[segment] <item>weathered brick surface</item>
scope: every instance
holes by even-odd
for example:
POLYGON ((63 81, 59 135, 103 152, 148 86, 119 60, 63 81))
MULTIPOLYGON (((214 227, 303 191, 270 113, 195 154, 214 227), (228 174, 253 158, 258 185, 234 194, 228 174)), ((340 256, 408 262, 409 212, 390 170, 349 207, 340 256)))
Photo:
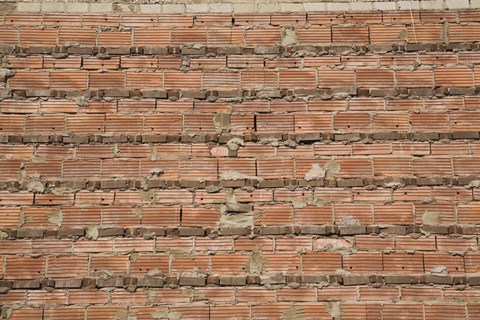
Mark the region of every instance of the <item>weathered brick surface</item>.
POLYGON ((194 14, 41 14, 1 13, 0 24, 0 319, 226 319, 234 316, 243 319, 478 319, 480 256, 478 251, 480 183, 479 34, 479 10, 341 12, 326 12, 258 14, 212 14, 199 3, 194 14))

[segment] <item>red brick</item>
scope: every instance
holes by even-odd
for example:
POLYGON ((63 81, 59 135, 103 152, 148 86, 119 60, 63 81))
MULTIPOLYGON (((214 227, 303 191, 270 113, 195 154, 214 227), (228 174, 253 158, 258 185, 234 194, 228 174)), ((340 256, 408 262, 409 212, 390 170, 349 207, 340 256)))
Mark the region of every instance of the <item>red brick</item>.
POLYGON ((97 31, 93 29, 79 28, 60 28, 58 36, 58 45, 79 45, 92 46, 96 45, 97 31))
POLYGON ((207 36, 207 42, 208 46, 243 46, 244 40, 245 30, 242 28, 209 28, 207 36))
MULTIPOLYGON (((217 254, 211 257, 211 266, 213 274, 244 274, 248 265, 249 256, 245 254, 232 254, 220 253, 222 254, 217 254)), ((237 290, 237 298, 239 302, 238 292, 237 290)))
POLYGON ((199 71, 179 72, 181 71, 164 71, 164 83, 165 89, 186 89, 199 90, 201 87, 201 81, 202 73, 199 71))
POLYGON ((423 257, 423 253, 415 253, 411 254, 399 252, 387 254, 383 254, 383 268, 386 273, 393 273, 400 274, 398 273, 415 274, 420 274, 424 272, 423 257))
POLYGON ((207 45, 207 29, 171 29, 171 45, 201 44, 207 45))
POLYGON ((324 44, 329 44, 332 42, 331 35, 331 31, 330 27, 311 27, 307 29, 302 29, 300 28, 296 29, 297 41, 301 44, 309 44, 313 45, 324 44))
POLYGON ((355 26, 344 26, 341 25, 337 26, 332 26, 332 43, 337 44, 369 44, 369 32, 367 27, 355 26))
POLYGON ((372 44, 403 43, 406 41, 406 30, 405 26, 401 25, 370 25, 370 41, 372 44))
POLYGON ((319 253, 310 252, 302 255, 302 269, 303 273, 308 274, 331 273, 337 270, 342 268, 342 256, 338 253, 317 252, 319 253))
POLYGON ((455 221, 455 209, 453 203, 424 204, 416 203, 415 206, 415 223, 421 224, 423 220, 427 224, 431 224, 432 218, 434 224, 453 224, 455 221))
POLYGON ((146 29, 142 28, 135 28, 133 32, 133 44, 139 46, 165 46, 170 44, 170 29, 164 28, 150 28, 146 29))
POLYGON ((372 224, 373 220, 373 209, 371 205, 367 204, 355 204, 339 203, 335 203, 334 209, 335 223, 340 225, 345 224, 372 224))
POLYGON ((338 87, 349 88, 355 86, 355 74, 353 70, 329 70, 319 69, 317 75, 318 83, 318 87, 323 88, 334 88, 338 87))
POLYGON ((334 128, 338 130, 350 132, 353 131, 370 131, 371 124, 370 121, 370 116, 368 113, 358 112, 343 112, 335 115, 334 120, 334 128))
POLYGON ((382 253, 354 253, 349 255, 343 255, 343 269, 348 272, 357 273, 377 273, 383 271, 382 258, 382 253))
POLYGON ((393 71, 386 69, 357 69, 356 74, 356 82, 359 87, 376 88, 388 88, 394 86, 394 75, 393 71))
POLYGON ((82 277, 87 275, 88 265, 88 257, 73 256, 55 257, 50 256, 48 259, 47 277, 54 278, 65 278, 82 277))
POLYGON ((448 68, 437 68, 434 70, 435 84, 438 86, 456 87, 454 86, 463 87, 469 87, 473 86, 473 73, 472 69, 468 68, 463 68, 459 67, 453 68, 448 68))
POLYGON ((414 219, 413 204, 396 202, 390 205, 374 205, 374 216, 375 224, 400 224, 404 225, 413 224, 414 219))
POLYGON ((396 71, 396 79, 398 87, 413 88, 424 87, 433 87, 433 74, 431 70, 421 69, 415 70, 400 70, 396 71))
POLYGON ((9 81, 9 85, 11 89, 47 89, 49 85, 49 77, 47 71, 35 71, 21 70, 17 70, 15 74, 9 81))
POLYGON ((35 258, 27 256, 23 257, 15 256, 10 256, 6 258, 5 277, 7 279, 43 279, 45 275, 46 263, 46 257, 41 257, 35 258))
POLYGON ((125 72, 119 71, 110 71, 105 73, 89 72, 89 85, 91 89, 119 88, 124 88, 126 85, 126 76, 125 72))
POLYGON ((20 30, 20 39, 19 41, 20 45, 28 47, 33 46, 48 46, 53 47, 57 45, 57 33, 58 33, 57 29, 36 29, 24 28, 20 30))
POLYGON ((281 41, 281 28, 265 28, 263 29, 249 29, 245 31, 245 44, 248 46, 273 46, 278 45, 281 41))
MULTIPOLYGON (((58 69, 80 69, 80 67, 82 63, 82 59, 81 57, 77 57, 71 56, 61 59, 55 59, 54 57, 50 57, 46 56, 43 60, 43 67, 45 68, 58 69)), ((51 72, 49 77, 52 77, 52 75, 56 75, 58 79, 59 72, 55 73, 51 72)), ((74 76, 75 73, 70 74, 74 76)), ((82 73, 77 73, 80 74, 82 73)))

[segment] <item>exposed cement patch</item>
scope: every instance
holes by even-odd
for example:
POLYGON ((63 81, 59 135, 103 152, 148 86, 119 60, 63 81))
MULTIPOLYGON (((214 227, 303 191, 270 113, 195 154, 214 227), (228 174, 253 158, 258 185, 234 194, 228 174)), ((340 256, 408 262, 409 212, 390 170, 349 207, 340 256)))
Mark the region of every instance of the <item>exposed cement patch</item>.
POLYGON ((6 239, 9 237, 8 233, 4 232, 5 231, 0 231, 0 238, 1 240, 6 239))
POLYGON ((225 214, 221 215, 220 222, 220 226, 223 227, 245 227, 254 226, 255 216, 254 212, 249 212, 247 213, 239 213, 225 214))
POLYGON ((436 212, 432 212, 426 211, 422 216, 422 223, 425 225, 437 225, 441 223, 441 220, 440 213, 436 212))
POLYGON ((99 231, 97 226, 91 226, 93 227, 89 227, 86 231, 86 238, 89 239, 95 240, 98 239, 99 235, 99 231))
POLYGON ((263 256, 262 251, 259 249, 252 251, 252 253, 249 258, 249 261, 247 267, 247 272, 251 273, 252 274, 261 274, 263 269, 267 264, 268 263, 267 259, 263 256))
POLYGON ((34 193, 41 193, 45 192, 46 187, 46 183, 42 181, 38 178, 31 178, 27 180, 27 185, 26 183, 27 189, 28 191, 34 193))
POLYGON ((60 211, 58 211, 48 215, 48 219, 49 223, 56 225, 58 227, 60 227, 62 225, 63 221, 63 213, 60 211))
POLYGON ((181 318, 181 313, 176 312, 172 311, 160 311, 152 313, 152 317, 155 319, 168 320, 180 320, 181 318))
POLYGON ((327 302, 326 309, 328 313, 329 313, 332 318, 332 320, 340 320, 343 312, 341 308, 341 306, 339 302, 329 302, 328 304, 327 302))
POLYGON ((138 312, 134 311, 122 310, 120 310, 115 313, 115 319, 118 320, 136 320, 138 312))
POLYGON ((345 217, 342 217, 344 218, 340 219, 339 225, 346 226, 355 226, 362 225, 362 223, 358 220, 352 217, 348 217, 349 216, 345 217))
POLYGON ((322 207, 331 202, 328 200, 315 197, 311 196, 313 197, 299 198, 293 198, 289 199, 289 202, 291 202, 293 207, 296 208, 304 208, 310 205, 312 205, 318 207, 322 207))
POLYGON ((217 132, 221 133, 222 132, 228 132, 231 130, 230 121, 230 113, 216 113, 214 117, 213 121, 217 132))
POLYGON ((332 160, 326 163, 322 166, 319 164, 312 164, 312 167, 309 172, 306 173, 304 177, 306 181, 311 181, 321 179, 334 179, 336 174, 340 172, 341 168, 339 164, 332 160))
POLYGON ((140 190, 140 196, 142 203, 146 203, 151 204, 155 202, 155 190, 153 189, 151 189, 147 191, 140 190))
POLYGON ((287 310, 282 313, 282 320, 303 320, 305 319, 303 315, 304 311, 304 310, 302 307, 298 306, 292 306, 287 310))
POLYGON ((221 173, 220 174, 220 180, 228 181, 232 181, 249 179, 262 180, 261 178, 254 176, 252 176, 246 175, 240 172, 234 171, 226 171, 221 173))
POLYGON ((245 145, 244 140, 243 140, 239 138, 232 138, 226 144, 228 149, 234 151, 238 150, 240 147, 245 145))
POLYGON ((295 30, 292 28, 286 28, 283 30, 282 41, 282 45, 284 46, 288 46, 295 45, 297 41, 297 38, 295 30))
POLYGON ((0 3, 0 13, 9 13, 15 11, 17 8, 17 4, 15 3, 0 3))

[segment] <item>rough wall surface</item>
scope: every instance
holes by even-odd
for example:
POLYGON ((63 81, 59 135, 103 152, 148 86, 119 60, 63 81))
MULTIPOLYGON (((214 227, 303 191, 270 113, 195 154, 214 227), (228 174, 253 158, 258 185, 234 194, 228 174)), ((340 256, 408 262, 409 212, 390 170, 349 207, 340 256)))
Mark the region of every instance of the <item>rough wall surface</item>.
POLYGON ((158 319, 450 319, 480 319, 480 254, 478 250, 480 182, 480 96, 479 11, 421 11, 330 12, 279 14, 114 15, 9 13, 0 16, 1 67, 0 72, 0 297, 1 319, 100 319, 129 320, 158 319))

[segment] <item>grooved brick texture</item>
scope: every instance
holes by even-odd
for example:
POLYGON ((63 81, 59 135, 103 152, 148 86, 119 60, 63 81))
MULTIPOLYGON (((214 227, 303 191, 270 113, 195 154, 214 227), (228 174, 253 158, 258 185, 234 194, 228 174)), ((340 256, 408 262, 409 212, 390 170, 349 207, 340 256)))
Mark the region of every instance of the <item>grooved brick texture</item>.
POLYGON ((452 11, 302 12, 266 14, 51 14, 6 13, 0 16, 0 319, 8 319, 364 319, 480 319, 480 256, 478 245, 480 206, 480 47, 479 10, 452 11))

